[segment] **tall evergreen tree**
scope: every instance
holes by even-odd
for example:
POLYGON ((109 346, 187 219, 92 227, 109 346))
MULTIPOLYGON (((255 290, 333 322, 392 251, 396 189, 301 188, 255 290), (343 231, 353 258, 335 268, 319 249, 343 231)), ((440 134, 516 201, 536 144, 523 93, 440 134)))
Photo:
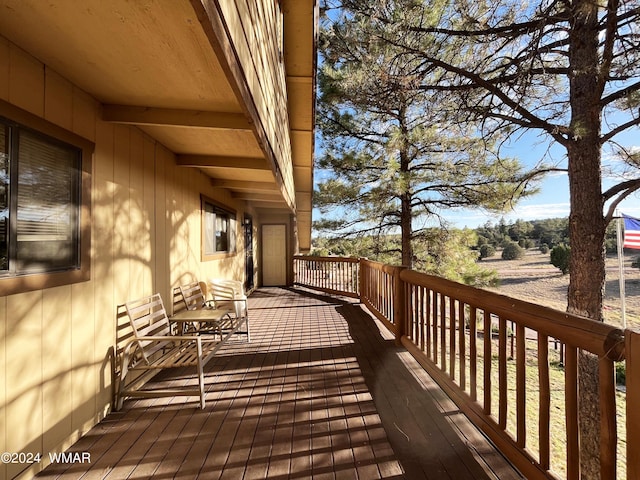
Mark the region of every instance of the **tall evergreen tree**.
MULTIPOLYGON (((445 209, 468 206, 500 210, 511 207, 518 198, 533 191, 530 184, 531 174, 524 172, 517 160, 499 157, 492 143, 479 136, 476 125, 470 122, 451 124, 443 113, 452 109, 451 98, 419 88, 422 80, 421 62, 400 55, 398 48, 380 39, 386 29, 395 29, 395 25, 377 22, 368 16, 345 11, 326 20, 321 34, 320 49, 323 61, 319 79, 320 91, 318 113, 324 150, 318 161, 318 168, 332 173, 320 183, 314 201, 324 214, 330 213, 330 220, 317 222, 316 228, 340 229, 351 234, 364 233, 401 233, 402 264, 410 266, 415 263, 413 242, 425 235, 428 220, 442 219, 445 209), (344 214, 336 220, 336 211, 344 214)), ((401 21, 404 9, 394 11, 401 21)))

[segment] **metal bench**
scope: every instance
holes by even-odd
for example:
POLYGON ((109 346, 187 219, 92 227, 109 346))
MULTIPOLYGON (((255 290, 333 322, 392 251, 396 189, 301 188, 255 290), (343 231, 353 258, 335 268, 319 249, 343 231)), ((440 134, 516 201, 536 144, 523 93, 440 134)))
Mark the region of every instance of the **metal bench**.
POLYGON ((115 410, 120 410, 126 397, 148 397, 181 395, 190 396, 199 396, 201 409, 205 407, 204 381, 203 368, 223 344, 227 337, 216 338, 202 335, 174 335, 160 295, 156 294, 126 303, 125 307, 132 330, 132 337, 122 350, 120 374, 116 392, 115 410), (167 389, 143 389, 144 385, 152 375, 163 369, 195 367, 198 375, 198 387, 179 387, 167 389), (131 373, 139 370, 141 374, 130 380, 131 373))

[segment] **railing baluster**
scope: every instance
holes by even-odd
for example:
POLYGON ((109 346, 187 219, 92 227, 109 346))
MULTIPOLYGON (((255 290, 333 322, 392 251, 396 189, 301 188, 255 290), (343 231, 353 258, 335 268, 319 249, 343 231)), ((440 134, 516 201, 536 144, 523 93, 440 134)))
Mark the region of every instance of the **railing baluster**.
POLYGON ((469 322, 470 330, 470 337, 469 335, 470 347, 470 397, 473 402, 477 401, 477 308, 473 306, 470 306, 470 318, 469 322))
POLYGON ((463 392, 466 388, 466 345, 465 338, 466 340, 465 329, 465 304, 458 300, 458 309, 459 307, 458 317, 459 349, 459 384, 463 392))
POLYGON ((506 319, 502 317, 499 317, 499 358, 498 362, 499 378, 499 425, 501 429, 506 430, 507 422, 507 407, 508 403, 507 394, 507 356, 506 325, 506 319))
POLYGON ((432 344, 432 359, 437 365, 438 353, 438 306, 439 294, 435 290, 432 294, 432 344))
POLYGON ((550 470, 550 401, 551 397, 550 386, 549 365, 548 350, 549 336, 538 333, 538 367, 539 389, 539 423, 539 460, 542 468, 545 470, 550 470))
POLYGON ((491 326, 492 328, 491 314, 488 310, 484 310, 484 327, 483 342, 484 346, 483 355, 483 374, 484 396, 483 402, 485 415, 491 415, 492 411, 491 405, 492 401, 491 395, 492 383, 491 379, 492 361, 492 335, 491 326))
POLYGON ((419 318, 418 331, 417 340, 421 350, 424 351, 425 345, 424 324, 425 326, 425 295, 426 287, 416 287, 419 293, 418 302, 420 315, 419 318))
POLYGON ((567 480, 578 480, 580 475, 579 449, 578 432, 578 373, 577 348, 566 344, 565 349, 565 411, 566 423, 567 473, 567 480))
POLYGON ((526 446, 526 360, 526 339, 524 326, 519 323, 516 327, 516 399, 517 433, 517 443, 520 448, 524 449, 526 446))
POLYGON ((446 372, 447 371, 446 358, 446 346, 447 323, 446 305, 447 307, 446 296, 441 294, 440 303, 440 361, 441 369, 446 372))
POLYGON ((626 330, 625 335, 626 371, 627 402, 626 407, 627 456, 627 479, 630 480, 640 478, 640 408, 637 407, 640 405, 640 332, 633 330, 626 330))
POLYGON ((432 313, 433 291, 427 288, 426 293, 426 304, 425 306, 426 316, 423 335, 425 335, 426 355, 428 358, 432 358, 431 351, 431 324, 433 320, 432 313))
POLYGON ((604 358, 599 360, 599 368, 600 386, 599 390, 601 423, 600 456, 601 478, 616 478, 616 458, 617 436, 616 408, 615 387, 615 371, 613 361, 604 358))
POLYGON ((456 347, 456 311, 455 306, 456 302, 454 298, 450 296, 449 309, 449 341, 450 339, 449 366, 450 378, 455 382, 456 374, 456 358, 457 354, 456 347))

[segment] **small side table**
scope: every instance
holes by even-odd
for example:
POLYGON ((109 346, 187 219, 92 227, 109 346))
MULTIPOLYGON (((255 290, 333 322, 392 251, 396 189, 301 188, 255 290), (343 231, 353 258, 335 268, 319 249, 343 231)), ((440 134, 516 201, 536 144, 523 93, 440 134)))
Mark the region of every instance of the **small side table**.
POLYGON ((230 315, 232 311, 228 309, 203 308, 194 310, 182 310, 169 318, 170 321, 175 322, 178 326, 178 334, 183 335, 191 331, 198 333, 213 331, 218 331, 222 340, 222 327, 225 322, 229 322, 231 325, 232 319, 230 315))

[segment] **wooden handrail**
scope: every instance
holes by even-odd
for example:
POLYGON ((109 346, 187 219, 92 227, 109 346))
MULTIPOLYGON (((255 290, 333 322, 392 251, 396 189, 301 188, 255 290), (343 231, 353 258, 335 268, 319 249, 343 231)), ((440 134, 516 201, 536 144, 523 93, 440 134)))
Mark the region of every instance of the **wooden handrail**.
POLYGON ((327 257, 307 255, 296 255, 292 257, 295 260, 314 261, 318 262, 331 263, 359 263, 361 258, 353 257, 327 257))
POLYGON ((583 317, 563 312, 492 292, 464 285, 438 277, 404 269, 400 274, 402 280, 407 283, 426 287, 469 305, 488 310, 497 315, 512 320, 516 320, 526 328, 541 332, 562 342, 577 346, 581 349, 589 351, 599 356, 603 356, 615 361, 621 361, 624 357, 624 332, 620 329, 610 325, 583 317))

